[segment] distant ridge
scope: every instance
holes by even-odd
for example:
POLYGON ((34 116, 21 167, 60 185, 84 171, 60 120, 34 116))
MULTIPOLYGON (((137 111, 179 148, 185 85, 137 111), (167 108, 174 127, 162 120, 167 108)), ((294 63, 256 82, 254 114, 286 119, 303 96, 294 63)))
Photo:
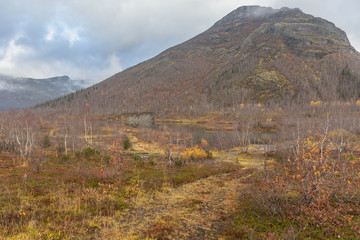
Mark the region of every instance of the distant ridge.
POLYGON ((81 88, 79 85, 74 83, 68 76, 61 76, 43 79, 23 78, 15 78, 7 76, 0 75, 0 111, 4 111, 10 109, 18 109, 26 107, 31 107, 39 103, 61 96, 68 94, 81 88))

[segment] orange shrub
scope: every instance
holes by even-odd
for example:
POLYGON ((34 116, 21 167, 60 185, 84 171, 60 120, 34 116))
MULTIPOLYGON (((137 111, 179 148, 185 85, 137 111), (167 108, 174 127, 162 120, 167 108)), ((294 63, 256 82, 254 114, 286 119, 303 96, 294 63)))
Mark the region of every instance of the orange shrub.
POLYGON ((121 141, 121 139, 120 139, 117 141, 113 142, 113 147, 112 145, 111 154, 110 163, 115 169, 117 173, 126 171, 130 168, 131 162, 129 158, 123 154, 123 145, 121 141))
POLYGON ((308 224, 321 227, 323 231, 330 235, 335 233, 338 227, 344 226, 345 222, 349 228, 357 226, 351 223, 353 216, 358 214, 356 209, 360 200, 360 159, 352 156, 350 152, 337 149, 328 134, 315 134, 312 136, 295 142, 293 146, 293 153, 285 163, 280 163, 273 169, 267 172, 263 179, 259 180, 259 194, 256 195, 255 200, 266 212, 273 216, 280 216, 284 219, 296 220, 301 225, 305 226, 308 224))
POLYGON ((196 146, 187 148, 181 153, 181 158, 184 159, 188 159, 195 160, 204 159, 208 158, 208 155, 206 151, 199 146, 197 144, 196 146))

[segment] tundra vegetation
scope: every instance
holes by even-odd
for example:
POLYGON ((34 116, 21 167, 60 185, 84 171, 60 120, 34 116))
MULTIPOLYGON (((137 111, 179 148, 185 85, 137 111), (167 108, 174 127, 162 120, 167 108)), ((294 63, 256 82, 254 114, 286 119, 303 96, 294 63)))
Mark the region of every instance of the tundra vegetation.
POLYGON ((311 102, 305 105, 275 107, 269 104, 246 104, 231 112, 214 112, 205 116, 198 115, 185 119, 156 119, 154 127, 132 126, 119 116, 98 116, 89 108, 81 114, 47 114, 29 110, 2 112, 0 119, 0 190, 0 235, 4 239, 216 239, 249 239, 360 238, 359 223, 360 184, 359 137, 360 130, 359 105, 356 101, 348 102, 311 102), (213 134, 214 139, 197 136, 194 126, 213 134))

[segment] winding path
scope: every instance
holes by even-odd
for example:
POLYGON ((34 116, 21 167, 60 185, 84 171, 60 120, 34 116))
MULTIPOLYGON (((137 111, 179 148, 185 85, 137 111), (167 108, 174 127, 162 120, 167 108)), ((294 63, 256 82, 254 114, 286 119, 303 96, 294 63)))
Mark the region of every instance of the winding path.
POLYGON ((142 239, 145 237, 161 239, 221 239, 221 234, 224 228, 224 219, 233 212, 238 204, 237 200, 245 186, 244 182, 248 176, 253 172, 249 169, 242 169, 234 172, 213 176, 190 183, 178 188, 158 193, 151 197, 140 197, 136 200, 135 207, 124 214, 123 218, 118 227, 123 234, 123 239, 142 239))

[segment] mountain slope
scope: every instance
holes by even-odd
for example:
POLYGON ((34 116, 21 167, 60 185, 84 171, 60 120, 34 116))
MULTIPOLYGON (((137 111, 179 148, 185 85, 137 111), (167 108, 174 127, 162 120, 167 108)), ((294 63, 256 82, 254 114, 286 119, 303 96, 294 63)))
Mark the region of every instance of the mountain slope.
POLYGON ((71 81, 69 77, 65 76, 56 77, 44 79, 20 78, 16 78, 5 76, 0 76, 0 110, 7 110, 11 108, 15 109, 34 106, 34 105, 54 98, 55 97, 59 97, 74 91, 80 89, 80 86, 76 85, 71 81))
POLYGON ((305 14, 298 9, 276 9, 253 6, 238 8, 213 25, 210 29, 183 43, 167 50, 153 58, 117 74, 100 83, 69 97, 45 104, 52 107, 71 107, 75 112, 88 105, 100 113, 145 112, 150 111, 162 114, 204 113, 225 108, 232 108, 248 101, 261 102, 274 102, 297 101, 350 99, 358 97, 359 82, 360 56, 350 44, 344 32, 328 21, 305 14))

